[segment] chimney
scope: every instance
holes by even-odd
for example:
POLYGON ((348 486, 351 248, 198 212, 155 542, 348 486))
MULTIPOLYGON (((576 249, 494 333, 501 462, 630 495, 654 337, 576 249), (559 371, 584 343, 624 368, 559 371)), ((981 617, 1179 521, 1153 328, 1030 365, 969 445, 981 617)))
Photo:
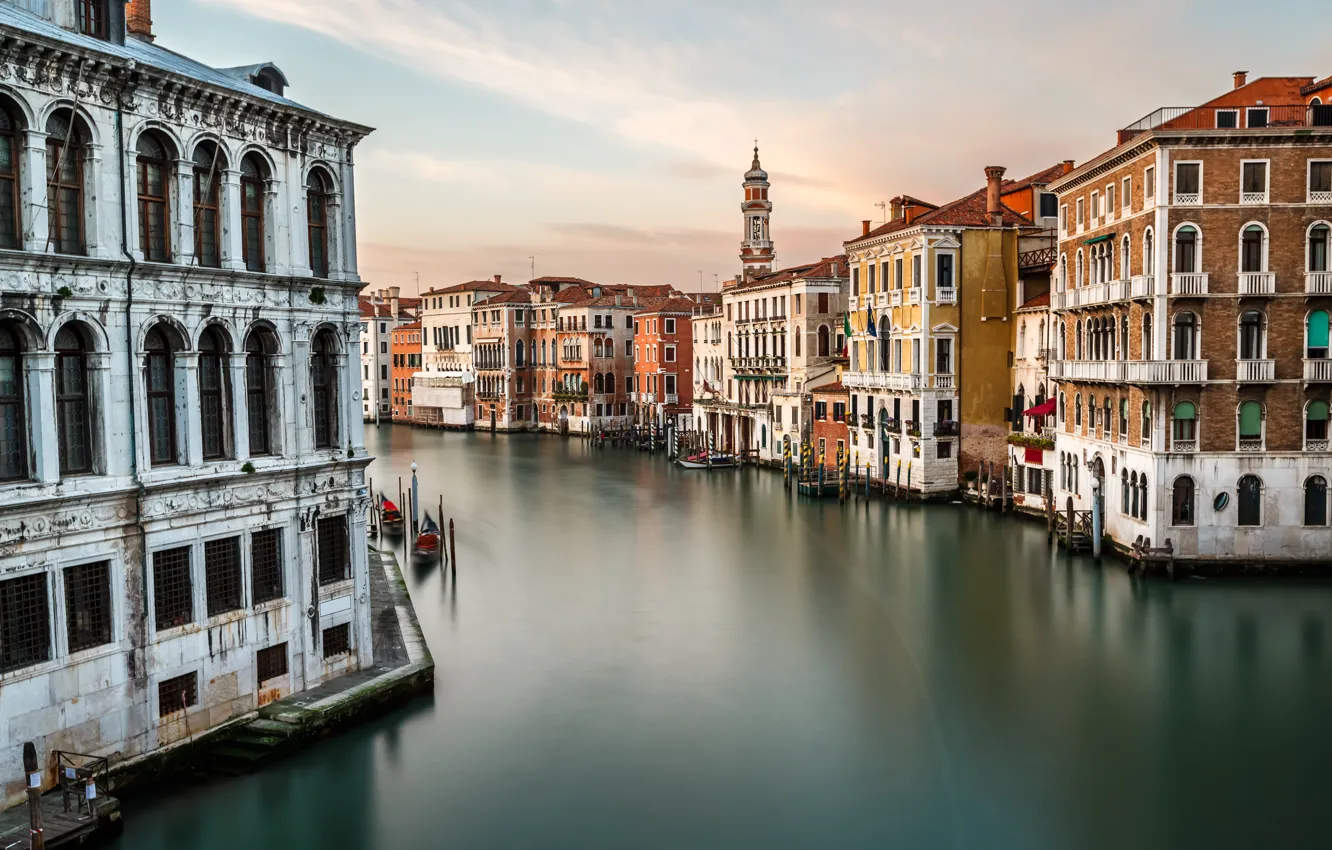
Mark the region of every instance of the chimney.
POLYGON ((494 282, 496 283, 500 283, 502 282, 501 277, 503 277, 499 274, 495 274, 493 277, 494 282))
POLYGON ((900 197, 890 200, 890 221, 899 221, 903 216, 903 204, 902 199, 900 197))
POLYGON ((1002 226, 1002 207, 1000 197, 1001 182, 1006 169, 998 166, 991 166, 984 169, 987 182, 987 212, 993 226, 1002 226))
POLYGON ((151 5, 151 0, 129 0, 125 10, 127 33, 139 37, 147 41, 154 41, 155 37, 152 32, 151 5))
POLYGON ((392 317, 396 319, 399 314, 399 303, 400 287, 394 286, 388 288, 388 292, 392 317))
POLYGON ((868 236, 870 232, 871 226, 871 220, 862 220, 862 237, 868 236))
POLYGON ((1233 73, 1234 84, 1234 88, 1238 89, 1246 85, 1247 81, 1247 71, 1238 71, 1233 73))
POLYGON ((1074 168, 1074 160, 1064 160, 1062 164, 1063 168, 1063 173, 1066 175, 1070 173, 1074 168))

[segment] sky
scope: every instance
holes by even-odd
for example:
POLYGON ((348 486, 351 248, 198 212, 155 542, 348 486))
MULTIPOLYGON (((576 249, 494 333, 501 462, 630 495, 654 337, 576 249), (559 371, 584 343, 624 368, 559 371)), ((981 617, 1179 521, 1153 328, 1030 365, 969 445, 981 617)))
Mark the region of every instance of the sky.
POLYGON ((772 230, 779 266, 835 255, 866 219, 883 218, 877 204, 903 192, 940 204, 982 187, 984 166, 1001 165, 1016 179, 1065 159, 1084 161, 1113 146, 1115 130, 1162 106, 1197 104, 1226 91, 1237 69, 1258 76, 1328 76, 1332 65, 1321 30, 1298 22, 1326 18, 1321 2, 1271 0, 1257 8, 1231 0, 1058 0, 958 0, 907 4, 878 0, 392 0, 156 0, 152 14, 159 44, 220 67, 274 61, 291 81, 288 96, 318 111, 377 128, 356 150, 360 272, 368 287, 429 288, 498 275, 515 282, 537 275, 569 275, 602 282, 674 285, 689 292, 739 272, 742 184, 756 138, 772 184, 772 230))

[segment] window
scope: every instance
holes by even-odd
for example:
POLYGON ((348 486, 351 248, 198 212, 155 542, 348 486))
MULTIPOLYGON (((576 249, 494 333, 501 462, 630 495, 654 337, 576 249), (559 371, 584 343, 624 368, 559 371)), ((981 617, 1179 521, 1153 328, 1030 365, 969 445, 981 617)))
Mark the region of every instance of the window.
POLYGON ((1076 225, 1079 230, 1083 229, 1085 222, 1085 200, 1079 197, 1076 201, 1076 225))
POLYGON ((330 191, 327 179, 320 168, 310 171, 307 181, 307 215, 310 268, 316 278, 327 278, 329 273, 329 248, 327 228, 327 208, 330 191))
POLYGON ((937 256, 936 283, 936 288, 952 288, 954 284, 953 267, 954 269, 954 255, 949 253, 941 253, 937 256))
POLYGON ((112 622, 110 590, 110 562, 102 561, 64 569, 66 627, 69 649, 71 653, 107 644, 112 641, 112 622))
POLYGON ((78 0, 77 8, 79 33, 103 40, 109 39, 109 27, 107 5, 107 0, 78 0))
POLYGON ((1082 397, 1080 393, 1075 395, 1074 404, 1074 422, 1075 428, 1081 428, 1082 424, 1082 397))
POLYGON ((1196 360, 1198 323, 1195 314, 1187 311, 1176 314, 1174 321, 1174 329, 1172 359, 1177 360, 1196 360))
POLYGON ((829 356, 830 346, 830 333, 829 328, 825 325, 821 325, 818 330, 818 356, 823 357, 829 356))
POLYGON ((1155 166, 1150 166, 1145 169, 1144 174, 1144 206, 1154 205, 1156 194, 1155 175, 1155 166))
POLYGON ((1266 265, 1265 250, 1265 232, 1261 226, 1255 224, 1247 226, 1242 233, 1241 244, 1241 260, 1240 271, 1251 273, 1264 271, 1266 265))
POLYGON ((948 338, 936 338, 936 356, 935 371, 940 374, 952 374, 951 355, 951 346, 952 340, 948 338))
POLYGON ((84 223, 83 162, 86 155, 84 133, 78 124, 71 125, 72 112, 65 110, 52 115, 47 124, 47 170, 48 244, 57 254, 86 254, 84 240, 84 223))
POLYGON ((51 660, 51 647, 48 581, 46 572, 38 572, 0 582, 0 672, 7 672, 51 660))
POLYGON ((1151 405, 1150 401, 1143 400, 1141 408, 1140 421, 1140 441, 1145 445, 1150 445, 1152 426, 1151 405))
POLYGON ((192 584, 190 566, 190 547, 183 546, 171 549, 158 551, 153 554, 154 623, 156 630, 160 631, 183 625, 193 621, 192 584))
POLYGON ((261 688, 266 682, 288 675, 288 644, 284 642, 275 646, 259 650, 256 654, 256 675, 258 684, 261 688))
MULTIPOLYGON (((251 153, 241 161, 241 193, 242 254, 246 270, 258 272, 265 271, 265 215, 264 208, 267 189, 267 166, 257 154, 251 153)), ((381 333, 385 332, 384 323, 381 323, 381 333)))
POLYGON ((1198 232, 1196 228, 1190 225, 1183 225, 1176 231, 1175 240, 1176 246, 1174 271, 1178 273, 1194 273, 1198 271, 1200 265, 1198 255, 1199 243, 1198 232))
POLYGON ((319 518, 317 525, 317 552, 320 585, 326 585, 351 578, 347 515, 319 518))
POLYGON ((1265 107, 1249 107, 1247 110, 1247 128, 1266 128, 1268 125, 1269 110, 1265 107))
POLYGON ((676 333, 676 320, 673 318, 666 318, 664 321, 664 332, 668 335, 672 335, 676 333))
POLYGON ((1131 190, 1132 182, 1131 177, 1124 177, 1121 182, 1121 204, 1123 213, 1128 214, 1131 210, 1131 190))
POLYGON ((1040 216, 1044 218, 1055 217, 1058 213, 1058 200, 1055 194, 1047 192, 1043 192, 1040 196, 1040 216))
POLYGON ((137 144, 138 202, 140 237, 140 249, 145 260, 152 262, 170 262, 168 182, 169 177, 168 152, 162 141, 155 133, 145 132, 140 137, 137 144))
POLYGON ((282 528, 273 528, 254 532, 251 539, 252 592, 253 604, 257 605, 283 597, 285 593, 283 572, 282 543, 282 528))
POLYGON ((1196 204, 1201 203, 1201 184, 1202 164, 1197 162, 1178 162, 1175 166, 1174 200, 1175 204, 1196 204))
POLYGON ((1173 441, 1191 443, 1197 439, 1196 420, 1196 407, 1191 401, 1181 401, 1175 405, 1173 413, 1173 441))
POLYGON ((1315 310, 1310 313, 1306 322, 1306 359, 1327 359, 1329 354, 1329 314, 1323 310, 1315 310))
POLYGON ((0 325, 0 479, 9 480, 25 478, 28 474, 26 410, 25 406, 23 354, 19 335, 12 326, 0 325))
POLYGON ((1172 508, 1171 525, 1178 526, 1194 526, 1194 511, 1195 491, 1193 479, 1186 476, 1181 476, 1174 481, 1172 492, 1172 508))
POLYGON ((1312 272, 1326 272, 1332 270, 1329 264, 1330 245, 1332 247, 1332 229, 1327 224, 1319 223, 1310 228, 1308 235, 1307 258, 1307 271, 1312 272))
POLYGON ((1311 203, 1325 203, 1332 202, 1332 160, 1323 160, 1321 161, 1310 161, 1309 166, 1308 196, 1307 200, 1311 203))
POLYGON ((1237 412, 1239 448, 1243 450, 1261 450, 1263 439, 1262 425, 1263 421, 1263 406, 1256 400, 1247 400, 1240 404, 1237 412))
MULTIPOLYGON (((246 341, 246 389, 249 455, 260 456, 272 453, 271 428, 271 403, 274 390, 270 357, 277 352, 277 341, 271 331, 261 328, 251 332, 246 341)), ((383 379, 387 379, 387 366, 381 366, 383 379)))
POLYGON ((147 368, 147 392, 149 423, 149 447, 151 462, 156 465, 177 463, 174 401, 175 391, 174 355, 163 329, 159 325, 150 331, 145 340, 147 368))
POLYGON ((913 256, 912 269, 912 288, 918 288, 922 286, 922 257, 919 253, 913 256))
POLYGON ((159 717, 165 717, 176 712, 183 711, 189 707, 197 704, 198 698, 197 673, 193 672, 159 682, 158 687, 159 711, 159 717))
POLYGON ((1267 204, 1268 192, 1268 163, 1264 161, 1248 161, 1241 164, 1241 179, 1240 202, 1244 204, 1267 204))
POLYGON ((821 314, 825 314, 829 312, 829 294, 825 292, 818 293, 817 312, 821 314))
POLYGON ((1143 250, 1142 267, 1144 275, 1150 276, 1155 274, 1155 260, 1154 235, 1152 230, 1149 228, 1145 230, 1143 240, 1143 250))
POLYGON ((1328 504, 1326 479, 1321 476, 1315 475, 1306 480, 1304 487, 1304 516, 1303 525, 1308 526, 1328 526, 1328 504))
POLYGON ((1262 482, 1257 476, 1246 475, 1239 480, 1237 491, 1237 524, 1244 527, 1259 526, 1262 521, 1262 482))
POLYGON ((312 386, 315 448, 336 448, 338 444, 338 417, 336 353, 336 344, 330 331, 324 328, 315 335, 311 348, 311 382, 312 386))
POLYGON ((350 653, 350 624, 341 624, 324 630, 322 635, 323 657, 327 659, 350 653))
POLYGON ((1238 110, 1234 109, 1220 109, 1215 112, 1216 127, 1219 129, 1231 129, 1238 128, 1238 110))
POLYGON ((240 538, 234 537, 220 540, 207 541, 204 545, 204 559, 207 612, 209 617, 241 609, 241 586, 240 538))
POLYGON ((629 339, 625 339, 625 347, 624 356, 628 358, 634 358, 634 349, 633 340, 629 339))
POLYGON ((199 346, 200 350, 198 372, 203 458, 209 460, 230 456, 231 431, 230 426, 230 374, 226 338, 215 325, 206 329, 200 339, 199 346))
POLYGON ((1240 318, 1239 325, 1239 360, 1255 360, 1263 358, 1264 351, 1263 316, 1260 312, 1251 310, 1243 313, 1240 318))
POLYGON ((666 345, 664 348, 664 362, 672 363, 676 362, 676 346, 672 345, 666 345))
POLYGON ((20 247, 20 236, 22 229, 20 218, 19 163, 23 146, 20 133, 20 126, 6 107, 0 105, 0 248, 16 249, 20 247))
POLYGON ((1100 193, 1094 190, 1090 196, 1089 212, 1090 216, 1090 222, 1093 227, 1098 223, 1098 219, 1102 216, 1103 212, 1100 193))

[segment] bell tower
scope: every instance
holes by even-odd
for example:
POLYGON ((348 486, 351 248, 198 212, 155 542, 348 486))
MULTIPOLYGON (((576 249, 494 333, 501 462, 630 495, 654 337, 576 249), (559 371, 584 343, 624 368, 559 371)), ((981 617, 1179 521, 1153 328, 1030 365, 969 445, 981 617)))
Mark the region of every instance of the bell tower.
POLYGON ((745 227, 740 256, 744 279, 748 280, 773 271, 774 250, 770 230, 770 215, 773 207, 768 195, 770 186, 767 173, 761 167, 756 139, 752 167, 744 176, 743 187, 746 194, 742 206, 745 227))

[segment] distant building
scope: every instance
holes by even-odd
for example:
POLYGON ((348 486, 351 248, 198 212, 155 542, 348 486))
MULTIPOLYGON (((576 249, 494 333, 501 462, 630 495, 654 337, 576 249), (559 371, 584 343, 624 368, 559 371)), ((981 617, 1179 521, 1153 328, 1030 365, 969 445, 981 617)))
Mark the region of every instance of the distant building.
POLYGON ((634 314, 634 391, 631 396, 635 423, 643 426, 670 427, 677 432, 690 430, 693 402, 693 329, 691 319, 700 302, 689 298, 671 298, 634 314))
POLYGON ((392 418, 391 333, 395 328, 416 320, 413 310, 419 306, 419 299, 400 298, 398 287, 390 287, 359 296, 361 322, 362 412, 366 421, 388 420, 392 418))
POLYGON ((475 332, 472 348, 472 358, 476 374, 476 421, 482 429, 509 431, 531 430, 536 426, 532 396, 532 354, 535 332, 535 315, 532 309, 532 297, 528 292, 516 290, 493 295, 473 304, 473 325, 475 332))
MULTIPOLYGON (((849 395, 840 380, 814 388, 811 392, 812 400, 810 448, 816 465, 821 460, 826 469, 835 471, 839 469, 839 460, 853 461, 849 442, 848 413, 849 395)), ((798 453, 792 451, 793 458, 798 457, 798 453)))
POLYGON ((412 322, 393 328, 390 334, 390 346, 392 365, 391 419, 396 422, 414 422, 413 390, 412 380, 422 369, 422 330, 420 322, 412 322))

